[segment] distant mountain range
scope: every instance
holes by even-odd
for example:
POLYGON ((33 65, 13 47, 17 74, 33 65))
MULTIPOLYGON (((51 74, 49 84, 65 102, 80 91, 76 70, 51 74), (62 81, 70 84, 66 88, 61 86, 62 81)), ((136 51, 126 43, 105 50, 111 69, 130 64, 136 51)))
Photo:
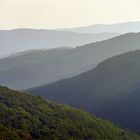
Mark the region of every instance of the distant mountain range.
POLYGON ((98 116, 102 118, 108 119, 116 123, 133 130, 136 132, 140 133, 140 108, 139 110, 140 102, 140 51, 133 51, 135 52, 130 52, 110 58, 99 64, 96 68, 84 73, 69 79, 59 81, 55 83, 48 85, 43 86, 30 90, 33 94, 42 96, 46 98, 46 97, 57 102, 64 103, 77 107, 82 108, 93 113, 93 112, 98 116))
POLYGON ((39 49, 46 48, 46 49, 58 47, 73 47, 86 44, 88 43, 100 41, 108 39, 116 36, 120 34, 116 33, 101 33, 97 34, 83 33, 77 33, 66 31, 44 30, 46 29, 38 30, 40 29, 17 29, 13 30, 0 30, 0 47, 1 51, 0 52, 0 57, 2 57, 6 55, 32 49, 39 49))
POLYGON ((34 139, 43 140, 55 140, 59 139, 68 140, 72 139, 75 140, 88 140, 92 139, 101 140, 105 139, 110 140, 108 139, 115 140, 121 140, 125 139, 130 140, 136 140, 140 139, 140 137, 127 130, 117 127, 109 122, 98 118, 86 112, 64 105, 57 104, 49 101, 44 100, 40 97, 31 96, 20 92, 11 90, 5 87, 0 87, 0 139, 7 140, 36 140, 34 139))
POLYGON ((109 24, 97 24, 89 26, 84 27, 80 27, 67 29, 60 29, 58 30, 67 31, 71 31, 79 33, 96 33, 109 32, 113 32, 122 34, 132 32, 140 32, 140 22, 128 22, 126 23, 109 24))
POLYGON ((50 30, 44 29, 22 29, 4 30, 0 30, 0 49, 1 47, 0 57, 3 57, 11 54, 14 53, 20 52, 32 49, 40 49, 45 48, 47 49, 59 47, 74 47, 84 45, 92 42, 96 42, 101 41, 117 36, 121 34, 133 32, 140 32, 140 22, 130 22, 126 23, 108 24, 97 24, 90 26, 73 28, 69 29, 54 29, 50 30))
POLYGON ((75 48, 62 48, 47 50, 37 50, 24 52, 13 56, 1 59, 0 60, 0 84, 6 86, 8 86, 15 89, 25 89, 34 87, 55 82, 59 80, 72 77, 96 67, 99 63, 110 57, 126 52, 133 50, 140 49, 140 33, 130 33, 115 38, 100 42, 88 44, 88 45, 83 46, 75 48))

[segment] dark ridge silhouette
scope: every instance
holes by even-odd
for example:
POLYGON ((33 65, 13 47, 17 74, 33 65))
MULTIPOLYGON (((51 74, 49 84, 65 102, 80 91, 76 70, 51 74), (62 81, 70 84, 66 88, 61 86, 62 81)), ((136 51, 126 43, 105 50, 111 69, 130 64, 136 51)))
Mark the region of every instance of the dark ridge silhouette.
POLYGON ((140 102, 140 51, 135 51, 120 55, 110 58, 99 64, 96 68, 84 73, 72 78, 64 80, 48 85, 43 86, 30 90, 33 94, 41 96, 45 98, 48 97, 48 98, 57 102, 65 103, 77 107, 82 108, 92 113, 94 112, 96 115, 102 118, 108 119, 116 123, 133 130, 136 132, 140 133, 140 120, 139 122, 140 114, 140 108, 139 110, 140 102))

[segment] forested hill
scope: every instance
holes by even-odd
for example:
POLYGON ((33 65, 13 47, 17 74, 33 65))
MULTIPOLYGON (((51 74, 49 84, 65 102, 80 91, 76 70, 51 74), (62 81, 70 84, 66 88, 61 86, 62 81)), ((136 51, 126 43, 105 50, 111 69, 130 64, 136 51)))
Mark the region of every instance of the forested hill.
POLYGON ((0 87, 0 140, 31 140, 35 139, 46 140, 92 140, 90 139, 99 140, 123 140, 121 139, 130 140, 139 140, 140 137, 126 130, 121 129, 106 121, 104 121, 90 114, 74 108, 64 105, 60 105, 44 100, 40 97, 31 96, 20 92, 11 90, 5 87, 0 87))

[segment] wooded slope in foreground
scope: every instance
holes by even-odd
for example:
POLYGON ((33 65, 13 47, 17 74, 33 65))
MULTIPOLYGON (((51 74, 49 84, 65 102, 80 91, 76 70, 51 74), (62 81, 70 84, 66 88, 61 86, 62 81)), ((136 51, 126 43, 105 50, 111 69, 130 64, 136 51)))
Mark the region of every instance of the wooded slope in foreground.
POLYGON ((5 87, 0 87, 0 140, 28 140, 32 139, 61 140, 59 139, 67 140, 71 139, 72 140, 87 140, 91 139, 100 140, 122 140, 123 138, 126 140, 136 140, 140 139, 140 137, 126 130, 123 130, 106 121, 101 120, 90 114, 80 110, 64 105, 60 105, 44 100, 40 97, 31 96, 20 92, 11 90, 5 87))

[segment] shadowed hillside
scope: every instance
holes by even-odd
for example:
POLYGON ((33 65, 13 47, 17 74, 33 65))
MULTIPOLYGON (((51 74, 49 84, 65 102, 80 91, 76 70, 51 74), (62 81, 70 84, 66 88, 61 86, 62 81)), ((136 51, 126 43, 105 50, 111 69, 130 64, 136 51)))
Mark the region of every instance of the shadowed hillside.
POLYGON ((139 119, 140 115, 140 108, 139 110, 140 102, 140 51, 134 51, 111 58, 110 58, 105 61, 101 63, 94 69, 72 78, 64 80, 48 85, 33 89, 32 92, 42 96, 51 99, 55 101, 69 104, 78 107, 83 108, 99 116, 120 124, 137 132, 140 132, 140 123, 139 119))

